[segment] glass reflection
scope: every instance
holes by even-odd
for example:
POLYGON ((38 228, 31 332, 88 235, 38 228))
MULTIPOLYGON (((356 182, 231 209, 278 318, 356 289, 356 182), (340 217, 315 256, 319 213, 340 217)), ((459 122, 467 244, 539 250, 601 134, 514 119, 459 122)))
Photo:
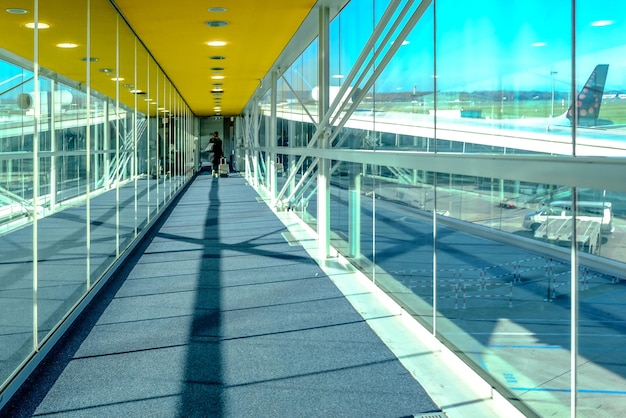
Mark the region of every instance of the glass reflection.
MULTIPOLYGON (((551 183, 548 175, 543 183, 496 172, 481 176, 426 170, 418 165, 399 166, 388 160, 372 157, 369 163, 333 162, 331 186, 331 244, 397 300, 508 397, 520 399, 541 415, 570 416, 571 331, 580 328, 578 416, 592 416, 592 404, 608 398, 613 403, 601 409, 609 415, 622 408, 626 373, 617 353, 621 334, 620 296, 615 287, 623 278, 623 191, 604 190, 599 172, 597 189, 585 189, 551 183), (572 327, 571 291, 578 292, 580 321, 572 327), (606 336, 600 347, 592 348, 596 332, 606 336), (577 254, 580 266, 572 273, 571 254, 577 254)), ((597 6, 577 1, 578 11, 586 11, 575 29, 578 42, 576 83, 572 83, 571 1, 562 1, 548 7, 536 1, 503 5, 489 0, 459 7, 456 2, 438 1, 436 11, 428 9, 355 109, 347 124, 341 126, 343 113, 336 113, 333 147, 342 149, 457 154, 492 154, 625 156, 619 121, 620 105, 621 42, 616 37, 604 47, 599 34, 617 33, 621 24, 599 18, 597 6), (575 143, 571 124, 577 123, 575 143)), ((330 89, 341 87, 357 62, 363 46, 389 3, 383 1, 351 2, 330 25, 330 89)), ((299 165, 295 184, 289 194, 298 213, 315 227, 315 182, 303 168, 316 166, 315 158, 290 154, 289 159, 311 162, 299 165)), ((315 136, 315 127, 285 95, 277 129, 288 128, 290 144, 297 148, 308 144, 302 138, 315 136)), ((291 78, 319 65, 300 57, 286 73, 291 78)), ((622 16, 621 7, 611 11, 612 16, 622 16)), ((356 153, 347 158, 370 158, 356 153)), ((378 43, 378 52, 389 47, 378 43)))
MULTIPOLYGON (((0 14, 0 33, 7 31, 0 53, 0 243, 4 243, 3 281, 0 287, 0 316, 3 326, 0 335, 0 388, 4 390, 9 377, 21 367, 108 269, 146 224, 148 213, 156 214, 158 203, 151 161, 157 161, 157 122, 148 127, 149 104, 139 101, 135 86, 158 91, 154 85, 148 86, 148 55, 135 50, 136 39, 128 27, 121 27, 116 10, 106 2, 98 3, 97 18, 87 16, 87 3, 70 6, 84 21, 62 28, 77 47, 63 50, 40 43, 38 54, 34 54, 33 30, 24 27, 9 12, 0 14), (92 30, 100 35, 88 39, 85 30, 87 19, 91 19, 92 30), (33 73, 35 55, 39 57, 39 76, 33 73)), ((67 8, 55 3, 53 8, 39 3, 38 15, 43 20, 60 21, 67 8)), ((183 139, 191 125, 176 123, 174 144, 184 149, 183 139)), ((157 78, 156 65, 152 62, 153 79, 157 78)), ((184 111, 179 101, 176 112, 184 111)), ((178 169, 186 164, 178 160, 178 169)), ((172 187, 183 186, 181 180, 172 187)), ((46 39, 41 31, 39 41, 46 39)), ((32 3, 27 9, 33 13, 32 3)))
MULTIPOLYGON (((3 326, 0 335, 0 345, 4 360, 0 362, 0 383, 4 383, 32 351, 35 343, 33 328, 33 310, 29 302, 33 300, 33 273, 32 269, 33 255, 32 230, 23 227, 31 222, 33 210, 33 137, 34 113, 27 111, 33 106, 35 89, 33 72, 4 60, 3 53, 0 60, 0 80, 2 87, 0 99, 0 231, 3 236, 13 231, 12 238, 18 245, 8 245, 4 252, 1 277, 4 279, 0 288, 2 299, 0 306, 0 316, 3 326)), ((26 30, 19 33, 28 37, 27 55, 32 57, 32 30, 26 30)), ((2 31, 6 30, 15 31, 15 27, 6 20, 12 17, 2 13, 2 31)), ((17 42, 16 48, 20 44, 21 35, 13 33, 17 42)))

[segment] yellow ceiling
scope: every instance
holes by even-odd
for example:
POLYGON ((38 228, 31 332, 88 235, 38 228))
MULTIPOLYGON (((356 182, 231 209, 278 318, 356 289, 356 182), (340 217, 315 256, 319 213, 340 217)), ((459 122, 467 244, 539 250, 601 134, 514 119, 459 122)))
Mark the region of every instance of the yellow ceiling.
MULTIPOLYGON (((39 31, 37 58, 33 47, 33 31, 23 25, 34 20, 34 0, 12 0, 7 7, 24 9, 27 13, 15 14, 0 9, 0 47, 28 60, 38 60, 43 68, 51 70, 79 83, 90 83, 93 89, 114 98, 119 90, 120 102, 132 105, 136 100, 140 111, 154 113, 143 99, 148 96, 154 100, 170 99, 177 90, 196 116, 216 115, 215 106, 221 103, 221 115, 239 115, 263 78, 315 4, 316 0, 115 0, 114 4, 131 26, 132 32, 118 16, 108 0, 75 1, 71 0, 39 1, 38 21, 48 23, 50 28, 39 31), (103 69, 110 69, 125 79, 119 83, 111 82, 111 73, 104 73, 103 69), (71 49, 60 49, 56 45, 61 42, 75 42, 79 47, 71 49), (225 27, 209 27, 206 22, 215 20, 228 22, 225 27), (226 46, 208 46, 207 41, 226 41, 226 46), (224 94, 218 95, 211 92, 219 82, 224 94), (134 88, 147 92, 145 97, 138 96, 130 91, 134 88), (87 15, 93 17, 90 21, 90 39, 87 43, 87 15), (224 7, 225 12, 210 12, 209 8, 224 7), (223 75, 223 80, 211 80, 212 75, 223 75), (211 56, 224 56, 224 60, 212 60, 211 56), (134 31, 144 45, 135 42, 134 31), (116 42, 120 45, 120 55, 116 56, 116 42), (88 55, 92 61, 88 67, 85 63, 88 55), (138 64, 137 73, 134 67, 135 58, 138 64), (150 54, 158 64, 150 61, 150 54), (224 70, 211 70, 219 66, 224 70)), ((183 106, 181 102, 166 103, 174 110, 183 106)))
POLYGON ((239 0, 235 1, 219 0, 114 0, 117 6, 176 87, 195 115, 202 116, 215 114, 214 108, 219 96, 212 93, 215 83, 221 83, 224 92, 221 96, 221 115, 239 115, 262 79, 316 2, 315 0, 239 0), (224 27, 209 27, 204 22, 217 20, 229 23, 224 27), (219 47, 208 46, 207 41, 225 41, 227 45, 219 47), (210 12, 208 8, 224 7, 226 12, 210 12), (212 75, 223 75, 223 80, 211 80, 212 75), (224 56, 225 60, 212 60, 210 56, 224 56), (225 68, 222 72, 211 69, 215 67, 225 68))

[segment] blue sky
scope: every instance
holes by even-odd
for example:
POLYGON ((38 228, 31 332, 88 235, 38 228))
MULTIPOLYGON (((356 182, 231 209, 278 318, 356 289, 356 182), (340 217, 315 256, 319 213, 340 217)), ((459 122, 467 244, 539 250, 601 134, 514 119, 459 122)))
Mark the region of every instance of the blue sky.
MULTIPOLYGON (((557 90, 568 90, 571 77, 572 23, 571 0, 476 0, 472 2, 453 0, 437 0, 437 81, 439 90, 461 91, 506 89, 525 90, 529 89, 550 90, 552 82, 551 72, 556 71, 555 82, 557 90)), ((584 83, 596 64, 610 64, 606 89, 626 90, 626 2, 601 2, 590 0, 577 0, 576 40, 578 84, 584 83)), ((431 7, 406 40, 410 42, 401 49, 378 80, 377 87, 378 91, 411 91, 415 85, 418 90, 432 89, 433 78, 433 11, 431 7)), ((335 32, 331 36, 331 61, 334 65, 331 72, 347 74, 359 51, 373 31, 373 15, 381 15, 387 2, 377 0, 375 9, 372 0, 353 0, 343 12, 351 16, 331 25, 335 32), (340 44, 342 52, 336 52, 340 44)))
MULTIPOLYGON (((555 85, 557 90, 567 91, 570 87, 571 71, 571 0, 475 0, 471 2, 454 0, 437 0, 437 84, 440 91, 464 91, 510 89, 519 90, 537 89, 546 91, 551 89, 552 79, 551 72, 556 72, 555 85)), ((578 85, 582 84, 597 64, 610 64, 606 89, 626 91, 626 1, 600 2, 596 0, 577 0, 577 59, 578 85), (611 25, 593 26, 594 22, 611 20, 611 25)), ((434 69, 433 58, 433 5, 408 36, 408 44, 402 46, 376 84, 379 91, 412 91, 414 87, 421 91, 432 90, 434 69)), ((342 12, 342 18, 331 23, 331 74, 347 74, 389 2, 384 0, 352 0, 342 12)), ((317 56, 308 54, 304 68, 300 71, 312 86, 318 83, 312 79, 317 73, 317 56)), ((19 71, 14 67, 7 71, 9 65, 0 65, 0 78, 4 80, 19 71)))

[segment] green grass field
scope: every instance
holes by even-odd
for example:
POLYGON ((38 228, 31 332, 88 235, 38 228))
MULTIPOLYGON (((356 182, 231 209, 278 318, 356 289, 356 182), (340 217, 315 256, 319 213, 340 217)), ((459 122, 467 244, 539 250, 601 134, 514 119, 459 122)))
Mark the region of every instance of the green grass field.
MULTIPOLYGON (((437 107, 441 110, 460 110, 465 109, 480 110, 482 118, 500 119, 545 118, 550 116, 552 108, 552 100, 503 100, 499 102, 486 100, 482 101, 478 100, 463 102, 451 100, 447 97, 443 96, 438 99, 437 107)), ((432 98, 417 103, 407 102, 376 102, 375 107, 376 111, 383 111, 422 114, 427 114, 434 108, 432 98)), ((615 124, 626 124, 626 100, 614 99, 603 100, 600 110, 599 118, 610 120, 615 124)), ((559 116, 567 111, 569 104, 554 100, 554 116, 559 116)), ((365 102, 360 104, 359 109, 372 109, 375 103, 365 102)))

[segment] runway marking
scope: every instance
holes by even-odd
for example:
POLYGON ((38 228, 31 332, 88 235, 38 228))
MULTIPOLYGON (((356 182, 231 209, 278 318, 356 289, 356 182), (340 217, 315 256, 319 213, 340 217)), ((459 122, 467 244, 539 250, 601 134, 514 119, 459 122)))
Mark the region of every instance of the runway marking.
POLYGON ((549 346, 533 345, 503 345, 494 344, 487 346, 490 348, 508 348, 529 349, 565 349, 561 346, 553 345, 549 346))
POLYGON ((504 373, 503 376, 507 383, 516 383, 518 382, 514 374, 510 373, 504 373))
MULTIPOLYGON (((556 392, 571 393, 571 389, 542 388, 535 388, 513 387, 509 387, 509 389, 517 391, 533 391, 556 392)), ((616 395, 626 395, 626 391, 604 390, 579 389, 578 389, 577 393, 597 394, 616 395)))
MULTIPOLYGON (((564 336, 568 336, 572 333, 546 333, 524 332, 472 332, 471 335, 478 335, 501 336, 564 336)), ((578 333, 579 337, 586 337, 590 338, 601 337, 609 337, 613 338, 620 337, 626 337, 626 334, 596 334, 578 333)))

